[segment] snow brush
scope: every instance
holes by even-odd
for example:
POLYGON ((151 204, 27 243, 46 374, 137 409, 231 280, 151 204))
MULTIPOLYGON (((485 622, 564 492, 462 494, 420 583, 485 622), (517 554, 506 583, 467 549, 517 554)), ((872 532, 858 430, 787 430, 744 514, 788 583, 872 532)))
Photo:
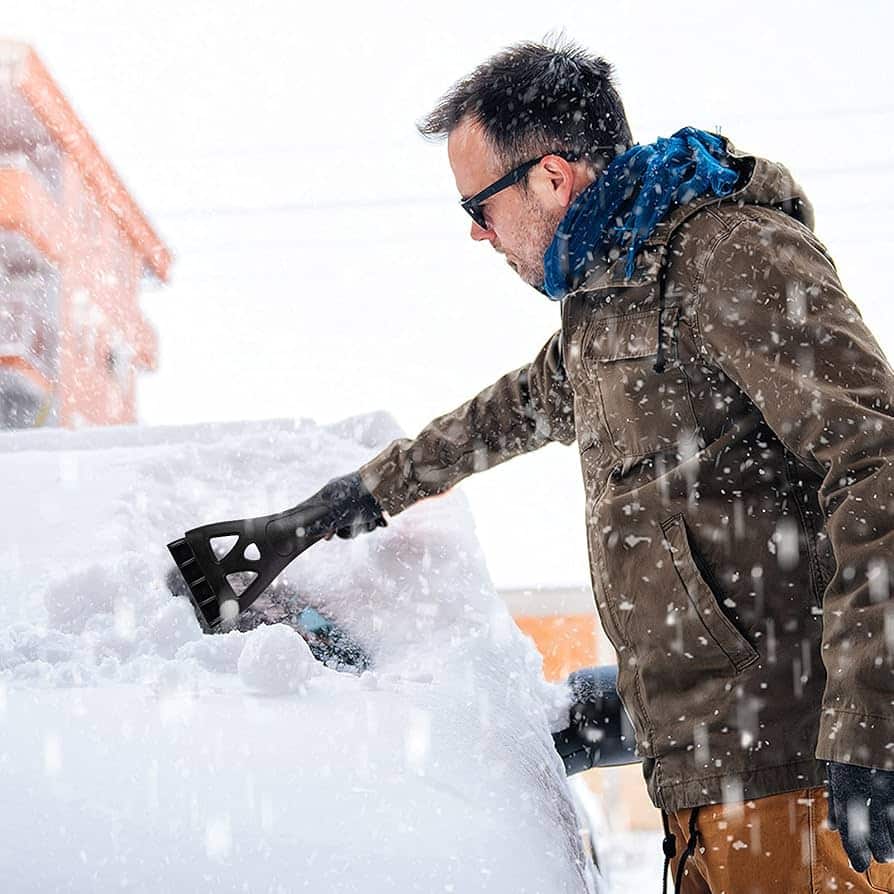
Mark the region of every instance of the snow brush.
POLYGON ((335 534, 345 539, 386 524, 382 510, 362 482, 358 473, 354 473, 331 481, 309 499, 286 511, 271 515, 208 524, 187 531, 183 537, 168 544, 168 549, 187 585, 189 596, 202 629, 208 634, 236 620, 295 558, 322 539, 328 539, 335 534))

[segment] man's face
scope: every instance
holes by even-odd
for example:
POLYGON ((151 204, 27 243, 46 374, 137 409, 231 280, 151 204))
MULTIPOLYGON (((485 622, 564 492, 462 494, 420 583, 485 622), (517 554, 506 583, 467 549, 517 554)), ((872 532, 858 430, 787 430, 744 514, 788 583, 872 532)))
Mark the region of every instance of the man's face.
MULTIPOLYGON (((573 191, 574 172, 564 162, 561 177, 567 178, 571 170, 571 181, 564 188, 562 183, 556 188, 555 177, 544 167, 536 166, 527 174, 527 188, 521 184, 507 188, 487 200, 482 207, 489 228, 483 229, 473 221, 470 234, 473 239, 489 241, 497 252, 504 255, 511 268, 528 284, 539 288, 544 280, 543 257, 570 202, 573 191)), ((448 136, 448 156, 459 193, 465 198, 477 193, 508 172, 501 165, 477 124, 465 119, 448 136)))

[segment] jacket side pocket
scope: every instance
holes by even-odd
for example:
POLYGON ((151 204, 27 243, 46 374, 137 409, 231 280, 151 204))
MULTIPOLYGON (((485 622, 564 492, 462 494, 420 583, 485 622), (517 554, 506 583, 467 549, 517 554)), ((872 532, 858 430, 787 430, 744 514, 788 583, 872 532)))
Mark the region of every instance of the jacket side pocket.
POLYGON ((665 543, 680 581, 696 614, 710 637, 728 658, 737 673, 754 663, 760 656, 755 648, 734 625, 721 608, 716 595, 701 573, 690 545, 683 514, 677 514, 662 522, 665 543))

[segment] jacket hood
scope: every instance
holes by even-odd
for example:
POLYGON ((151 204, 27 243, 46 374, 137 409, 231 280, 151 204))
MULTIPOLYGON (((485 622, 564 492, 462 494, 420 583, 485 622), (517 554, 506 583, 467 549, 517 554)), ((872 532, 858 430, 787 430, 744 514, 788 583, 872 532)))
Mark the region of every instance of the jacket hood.
POLYGON ((733 204, 741 206, 752 205, 775 208, 793 217, 812 231, 814 227, 814 214, 812 205, 790 171, 781 164, 737 150, 727 138, 722 137, 728 154, 742 173, 742 184, 731 194, 721 198, 711 195, 704 196, 674 209, 656 227, 637 256, 633 275, 628 278, 625 271, 626 260, 623 255, 608 264, 597 264, 576 291, 644 285, 657 279, 662 266, 668 243, 676 230, 688 219, 706 207, 733 204))

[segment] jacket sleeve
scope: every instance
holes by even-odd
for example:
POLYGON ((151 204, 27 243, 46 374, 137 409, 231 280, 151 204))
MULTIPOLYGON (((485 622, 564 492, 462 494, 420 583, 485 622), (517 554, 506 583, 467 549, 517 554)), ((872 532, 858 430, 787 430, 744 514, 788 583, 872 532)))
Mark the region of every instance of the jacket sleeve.
POLYGON ((816 754, 821 759, 894 769, 894 601, 891 588, 894 577, 894 374, 884 355, 842 287, 832 263, 812 234, 795 224, 766 228, 758 221, 740 218, 720 239, 707 264, 696 316, 706 351, 752 400, 786 448, 821 477, 819 500, 836 565, 823 597, 823 661, 827 674, 816 754))
POLYGON ((420 499, 442 493, 472 473, 485 470, 513 457, 539 448, 554 440, 570 445, 575 439, 572 391, 565 372, 561 346, 561 333, 557 332, 547 342, 532 363, 507 374, 458 408, 430 422, 415 439, 398 439, 360 469, 363 482, 389 514, 395 515, 420 499))

